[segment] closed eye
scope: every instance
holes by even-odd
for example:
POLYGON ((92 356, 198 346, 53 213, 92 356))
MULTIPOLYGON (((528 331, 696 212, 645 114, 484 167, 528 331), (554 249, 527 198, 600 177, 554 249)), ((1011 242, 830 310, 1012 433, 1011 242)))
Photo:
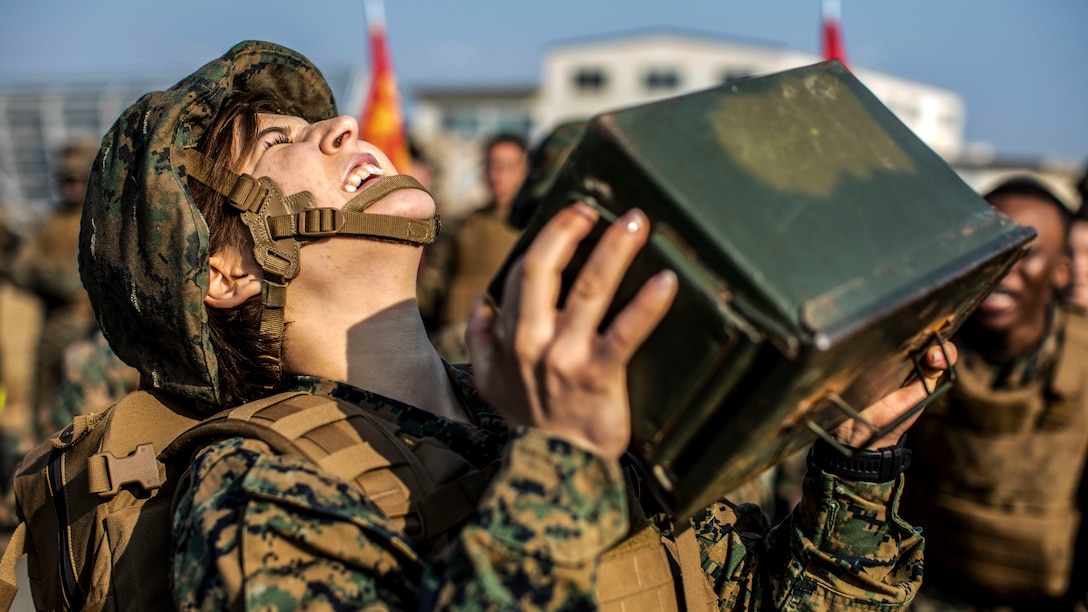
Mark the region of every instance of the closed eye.
POLYGON ((265 148, 267 149, 277 145, 284 144, 289 144, 293 141, 285 134, 278 134, 275 138, 268 140, 264 141, 265 148))
POLYGON ((280 144, 289 144, 293 142, 288 132, 285 128, 278 126, 274 126, 261 131, 258 135, 258 139, 264 150, 280 144))

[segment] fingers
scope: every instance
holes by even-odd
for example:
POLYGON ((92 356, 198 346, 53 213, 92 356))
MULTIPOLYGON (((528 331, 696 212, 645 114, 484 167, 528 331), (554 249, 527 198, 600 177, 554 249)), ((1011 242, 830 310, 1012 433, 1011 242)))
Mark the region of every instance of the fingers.
MULTIPOLYGON (((863 411, 861 415, 879 428, 891 423, 923 400, 934 388, 937 381, 946 370, 958 361, 958 349, 952 342, 945 342, 943 347, 931 347, 926 353, 923 359, 924 382, 916 377, 908 384, 894 391, 863 411)), ((852 421, 848 421, 833 434, 846 445, 857 447, 870 437, 868 429, 858 426, 852 421)), ((922 413, 918 411, 886 436, 872 442, 867 448, 878 449, 893 446, 922 413)))
POLYGON ((605 230, 572 285, 561 311, 557 304, 565 271, 578 247, 598 222, 597 212, 583 203, 563 209, 543 227, 523 257, 508 270, 501 308, 478 299, 465 334, 475 366, 479 393, 506 416, 508 423, 529 425, 606 457, 617 458, 627 449, 631 433, 626 371, 630 357, 664 315, 673 300, 678 283, 675 273, 665 271, 647 282, 601 334, 598 329, 632 260, 648 239, 649 227, 644 213, 634 210, 605 230))
POLYGON ((638 251, 645 245, 649 235, 649 223, 644 213, 634 208, 615 222, 606 230, 574 282, 566 300, 559 324, 574 337, 595 334, 605 314, 624 275, 638 251))
POLYGON ((937 375, 955 364, 958 358, 958 348, 951 342, 945 342, 943 345, 943 351, 941 346, 930 347, 925 356, 925 366, 929 369, 937 371, 937 375))
POLYGON ((514 290, 512 295, 504 295, 502 318, 504 333, 520 342, 533 342, 534 338, 525 338, 525 332, 530 331, 541 339, 549 338, 553 336, 562 272, 570 261, 580 241, 588 235, 598 219, 598 213, 591 207, 583 203, 578 203, 559 212, 539 233, 521 261, 516 265, 506 287, 514 290), (507 304, 516 304, 516 312, 508 312, 507 304), (521 333, 516 337, 515 330, 521 333))
POLYGON ((654 276, 642 287, 636 296, 615 318, 603 337, 599 350, 602 359, 617 363, 627 363, 639 347, 666 314, 677 292, 678 282, 676 274, 669 269, 654 276))

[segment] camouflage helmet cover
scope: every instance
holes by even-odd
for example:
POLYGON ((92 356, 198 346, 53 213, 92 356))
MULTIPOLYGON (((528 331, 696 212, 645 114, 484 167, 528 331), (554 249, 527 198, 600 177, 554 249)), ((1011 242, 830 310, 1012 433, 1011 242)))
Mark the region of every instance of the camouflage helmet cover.
POLYGON ((316 122, 337 115, 333 96, 322 74, 308 59, 293 51, 267 42, 245 41, 165 91, 148 93, 122 114, 104 138, 91 173, 83 214, 80 242, 80 272, 102 330, 118 357, 141 371, 143 384, 217 406, 221 398, 218 365, 210 337, 207 314, 203 301, 209 282, 208 229, 188 190, 184 150, 196 147, 230 96, 257 91, 270 92, 282 112, 316 122))

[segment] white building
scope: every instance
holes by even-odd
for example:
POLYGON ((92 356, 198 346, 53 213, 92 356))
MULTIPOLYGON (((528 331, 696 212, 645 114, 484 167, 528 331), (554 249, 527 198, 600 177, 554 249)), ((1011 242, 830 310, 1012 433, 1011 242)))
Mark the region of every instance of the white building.
MULTIPOLYGON (((541 80, 537 88, 496 89, 490 97, 487 90, 431 89, 418 91, 411 121, 413 131, 421 138, 454 131, 468 138, 477 138, 513 127, 528 126, 522 133, 535 139, 566 119, 589 117, 603 111, 660 99, 719 85, 727 81, 783 71, 821 61, 822 57, 778 47, 740 42, 690 33, 663 31, 609 36, 554 45, 542 58, 541 80)), ((947 158, 955 158, 962 150, 965 109, 961 97, 954 92, 870 70, 855 68, 855 74, 924 141, 947 158)))
MULTIPOLYGON (((456 153, 458 142, 475 147, 483 139, 498 132, 512 131, 535 141, 566 120, 587 118, 600 112, 657 100, 711 87, 733 80, 773 73, 821 62, 821 56, 778 47, 672 30, 631 33, 556 44, 543 54, 540 83, 535 87, 480 89, 427 89, 417 91, 409 125, 415 137, 439 150, 439 157, 465 159, 456 153)), ((857 77, 930 147, 949 160, 957 158, 963 149, 965 106, 960 96, 954 92, 875 71, 851 67, 857 77)), ((478 171, 463 167, 445 175, 437 191, 479 196, 478 171)), ((453 209, 462 204, 455 199, 446 198, 453 209)))

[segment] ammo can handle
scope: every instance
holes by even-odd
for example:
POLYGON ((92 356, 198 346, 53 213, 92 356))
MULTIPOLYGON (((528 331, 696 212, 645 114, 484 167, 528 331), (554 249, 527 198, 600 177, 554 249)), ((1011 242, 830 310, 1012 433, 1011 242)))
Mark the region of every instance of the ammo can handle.
POLYGON ((927 392, 927 396, 891 422, 880 429, 861 416, 859 411, 852 407, 836 393, 829 394, 828 400, 841 411, 866 427, 873 433, 856 449, 843 445, 820 426, 810 419, 807 423, 808 427, 822 439, 846 457, 852 457, 857 450, 866 449, 874 441, 887 435, 904 422, 919 412, 950 389, 957 377, 955 369, 948 357, 944 340, 939 333, 934 333, 922 349, 911 354, 914 370, 927 392), (929 388, 923 372, 921 355, 925 354, 933 344, 939 346, 946 362, 949 366, 947 370, 948 376, 933 389, 929 388))

